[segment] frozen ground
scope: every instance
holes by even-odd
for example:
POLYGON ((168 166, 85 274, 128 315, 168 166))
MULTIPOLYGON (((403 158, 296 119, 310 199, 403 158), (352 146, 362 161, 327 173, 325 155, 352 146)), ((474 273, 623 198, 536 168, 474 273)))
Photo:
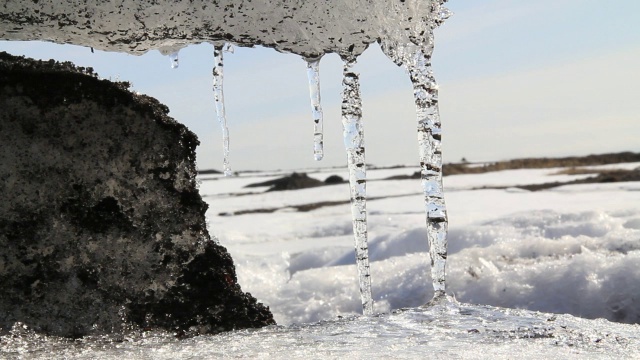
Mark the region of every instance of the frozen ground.
POLYGON ((370 317, 353 317, 318 323, 285 327, 271 327, 253 331, 242 331, 213 336, 201 336, 180 341, 170 334, 148 333, 114 342, 109 339, 86 339, 74 342, 23 336, 9 341, 15 353, 4 353, 9 358, 47 359, 54 358, 77 359, 216 359, 234 358, 257 359, 506 359, 522 358, 531 359, 635 359, 640 352, 637 326, 618 324, 602 320, 587 320, 566 315, 554 315, 480 306, 450 304, 428 308, 405 309, 370 317))
MULTIPOLYGON (((419 180, 369 181, 369 196, 385 198, 368 202, 374 310, 383 314, 369 318, 357 316, 361 309, 354 261, 349 204, 329 206, 302 213, 286 206, 332 200, 348 200, 347 184, 293 191, 262 193, 263 188, 242 188, 247 184, 275 178, 278 174, 249 174, 236 177, 203 176, 201 192, 210 206, 208 217, 211 230, 233 255, 242 287, 270 306, 280 327, 179 340, 168 334, 149 333, 114 342, 110 339, 88 339, 74 343, 26 334, 2 339, 3 356, 9 358, 41 358, 60 357, 93 359, 254 358, 375 358, 510 359, 515 357, 549 359, 584 358, 640 358, 640 326, 631 324, 640 322, 640 182, 572 185, 534 193, 512 188, 501 190, 469 190, 475 187, 497 185, 506 186, 569 180, 585 176, 554 175, 560 169, 514 170, 476 175, 457 175, 444 178, 450 218, 448 292, 461 303, 421 308, 432 296, 421 190, 419 180), (282 208, 272 213, 221 216, 217 214, 259 208, 282 208)), ((417 169, 370 170, 372 180, 399 174, 411 174, 417 169)), ((312 172, 308 175, 322 180, 333 174, 346 175, 336 170, 312 172)), ((635 168, 639 163, 606 167, 635 168)))

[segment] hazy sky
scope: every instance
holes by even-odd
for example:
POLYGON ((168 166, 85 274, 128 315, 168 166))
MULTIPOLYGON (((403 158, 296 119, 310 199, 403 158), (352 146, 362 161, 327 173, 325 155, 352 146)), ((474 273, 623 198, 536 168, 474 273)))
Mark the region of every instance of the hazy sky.
MULTIPOLYGON (((436 33, 436 47, 433 64, 440 87, 440 105, 443 127, 443 149, 445 162, 457 161, 464 157, 471 161, 508 159, 518 157, 579 155, 618 151, 640 151, 640 0, 450 0, 448 6, 455 14, 436 33)), ((325 159, 318 163, 313 160, 313 125, 311 117, 305 63, 297 56, 262 48, 236 48, 234 54, 225 54, 225 94, 231 141, 231 165, 234 170, 259 169, 287 169, 342 165, 347 162, 343 147, 340 114, 341 62, 337 55, 328 55, 321 61, 321 82, 325 122, 325 159)), ((14 54, 46 59, 68 60, 82 66, 91 66, 103 77, 131 81, 134 90, 153 96, 170 107, 172 116, 192 129, 203 142, 198 151, 199 168, 221 168, 222 149, 221 132, 216 119, 211 89, 212 45, 204 44, 183 49, 180 53, 180 68, 171 70, 168 59, 155 51, 139 56, 97 51, 92 54, 88 48, 36 42, 0 42, 0 49, 14 54)), ((359 60, 356 70, 360 72, 368 163, 382 165, 417 163, 416 126, 411 86, 406 74, 387 59, 375 44, 359 60)))

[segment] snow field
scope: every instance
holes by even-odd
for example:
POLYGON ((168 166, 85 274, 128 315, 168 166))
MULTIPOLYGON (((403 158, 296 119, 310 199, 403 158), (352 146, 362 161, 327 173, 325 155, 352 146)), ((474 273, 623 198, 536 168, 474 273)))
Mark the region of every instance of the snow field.
MULTIPOLYGON (((558 169, 512 170, 476 175, 457 175, 444 178, 445 185, 457 188, 446 193, 450 224, 448 269, 448 292, 462 302, 535 310, 632 323, 640 318, 640 266, 640 183, 587 184, 566 186, 545 191, 531 192, 514 189, 496 190, 466 190, 474 187, 499 185, 504 186, 571 180, 584 175, 553 175, 558 169)), ((348 187, 344 185, 234 197, 210 196, 218 184, 234 193, 250 182, 247 177, 202 181, 201 192, 211 207, 207 216, 213 233, 230 251, 236 262, 240 285, 270 307, 279 324, 301 324, 361 313, 361 307, 354 259, 349 204, 325 207, 308 212, 296 212, 287 205, 348 199, 348 187), (283 207, 274 213, 219 217, 218 212, 261 207, 283 207)), ((369 196, 392 196, 385 199, 369 201, 369 245, 375 312, 388 312, 394 309, 419 306, 427 302, 432 296, 425 222, 419 180, 397 180, 393 181, 372 181, 368 184, 369 196)), ((394 174, 410 174, 413 169, 394 169, 369 172, 371 178, 382 178, 394 174)), ((322 180, 330 173, 308 174, 322 180)))

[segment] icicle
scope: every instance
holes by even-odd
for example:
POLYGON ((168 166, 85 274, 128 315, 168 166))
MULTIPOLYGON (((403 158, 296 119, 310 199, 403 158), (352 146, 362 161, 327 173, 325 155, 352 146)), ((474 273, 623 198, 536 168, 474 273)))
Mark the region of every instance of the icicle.
POLYGON ((418 137, 421 171, 421 179, 425 200, 425 207, 431 262, 431 274, 435 293, 433 298, 445 295, 445 268, 447 256, 447 215, 444 198, 442 178, 441 127, 438 105, 438 87, 431 68, 431 55, 433 48, 433 34, 431 33, 423 45, 413 47, 414 51, 411 55, 413 59, 405 64, 410 75, 413 86, 418 125, 418 137))
POLYGON ((171 66, 172 69, 178 68, 179 66, 179 62, 178 51, 177 51, 175 52, 174 52, 169 55, 171 66))
POLYGON ((432 14, 422 23, 417 24, 407 41, 396 33, 386 33, 380 41, 382 49, 391 60, 407 69, 413 86, 418 126, 418 139, 421 170, 421 180, 425 201, 425 206, 427 229, 431 261, 431 274, 435 293, 433 298, 441 298, 445 293, 445 270, 447 255, 447 213, 444 198, 442 176, 441 129, 438 105, 438 87, 431 68, 431 60, 434 44, 433 30, 453 14, 443 6, 444 0, 434 4, 432 8, 432 14))
POLYGON ((373 314, 373 306, 368 252, 366 200, 366 174, 364 134, 362 124, 361 100, 358 75, 351 70, 353 62, 345 61, 343 73, 342 117, 344 140, 348 161, 351 202, 357 268, 364 315, 369 315, 373 314))
POLYGON ((312 113, 314 124, 314 157, 316 161, 322 160, 323 156, 323 113, 321 105, 320 83, 319 74, 319 66, 320 58, 312 61, 307 60, 307 73, 308 77, 311 103, 312 113))
POLYGON ((218 120, 222 129, 223 139, 224 158, 223 161, 223 169, 225 176, 231 176, 232 174, 229 163, 229 134, 225 112, 223 88, 223 50, 225 46, 221 45, 216 45, 214 48, 214 57, 213 78, 213 87, 215 106, 218 120))

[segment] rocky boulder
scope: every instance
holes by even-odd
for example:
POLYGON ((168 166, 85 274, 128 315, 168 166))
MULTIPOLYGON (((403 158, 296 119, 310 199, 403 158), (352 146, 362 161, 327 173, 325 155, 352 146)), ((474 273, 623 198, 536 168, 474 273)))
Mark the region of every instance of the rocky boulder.
POLYGON ((238 286, 233 262, 226 249, 209 237, 205 222, 206 205, 199 195, 196 181, 195 152, 197 136, 168 116, 168 109, 154 99, 127 91, 128 84, 101 80, 89 69, 75 68, 69 63, 41 62, 0 53, 0 237, 0 332, 5 332, 18 321, 42 333, 73 337, 119 331, 132 327, 169 329, 180 332, 209 333, 274 324, 271 312, 238 286))

